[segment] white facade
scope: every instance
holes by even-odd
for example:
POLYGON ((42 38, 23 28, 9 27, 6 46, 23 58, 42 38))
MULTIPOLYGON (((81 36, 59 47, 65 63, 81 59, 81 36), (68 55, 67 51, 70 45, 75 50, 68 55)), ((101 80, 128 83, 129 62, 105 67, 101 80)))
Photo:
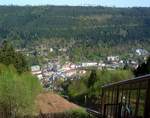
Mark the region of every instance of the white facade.
POLYGON ((147 55, 148 53, 148 51, 144 49, 136 49, 136 54, 140 56, 143 55, 147 55))
POLYGON ((65 48, 60 48, 59 51, 62 52, 66 52, 68 50, 65 48))
POLYGON ((86 63, 82 63, 82 67, 85 67, 96 66, 98 65, 97 62, 88 62, 86 63))
POLYGON ((35 66, 31 66, 31 71, 33 75, 36 75, 39 80, 43 79, 43 77, 41 69, 39 65, 33 65, 35 66))
POLYGON ((37 71, 41 70, 40 69, 40 66, 38 65, 33 65, 35 66, 31 66, 31 70, 32 72, 37 71))
POLYGON ((50 48, 50 52, 53 52, 54 51, 53 48, 50 48))
POLYGON ((107 59, 107 61, 119 61, 119 56, 108 56, 107 59))

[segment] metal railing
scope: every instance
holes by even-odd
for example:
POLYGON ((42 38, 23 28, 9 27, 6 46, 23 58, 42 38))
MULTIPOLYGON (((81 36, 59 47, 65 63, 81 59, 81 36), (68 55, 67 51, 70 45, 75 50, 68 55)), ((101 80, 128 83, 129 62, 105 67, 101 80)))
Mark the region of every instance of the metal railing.
POLYGON ((102 118, 102 116, 101 112, 96 111, 92 109, 87 108, 86 111, 91 115, 96 118, 102 118))
POLYGON ((102 88, 102 100, 101 102, 102 106, 101 106, 102 108, 101 113, 102 111, 102 116, 105 118, 150 118, 150 75, 147 75, 143 76, 131 79, 105 85, 102 88))

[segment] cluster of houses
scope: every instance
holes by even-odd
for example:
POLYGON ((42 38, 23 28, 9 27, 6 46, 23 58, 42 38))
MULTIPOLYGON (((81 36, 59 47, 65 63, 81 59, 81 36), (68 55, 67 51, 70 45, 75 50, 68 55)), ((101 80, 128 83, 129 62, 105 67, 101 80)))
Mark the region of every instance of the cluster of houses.
MULTIPOLYGON (((138 60, 134 58, 130 57, 132 58, 125 60, 121 59, 118 55, 114 56, 111 55, 105 58, 105 59, 98 62, 90 62, 92 61, 86 62, 74 63, 70 62, 66 62, 66 63, 62 65, 59 61, 59 59, 54 61, 47 61, 47 63, 42 65, 35 65, 31 66, 31 70, 33 75, 36 75, 39 79, 40 81, 44 82, 48 82, 50 83, 56 79, 61 78, 65 79, 68 78, 72 78, 73 76, 85 74, 88 71, 86 70, 91 68, 102 69, 109 69, 107 70, 121 69, 128 65, 133 68, 137 68, 139 64, 138 60)), ((48 53, 56 52, 54 48, 46 48, 45 46, 41 45, 42 46, 38 46, 33 50, 21 49, 15 50, 21 52, 22 52, 28 56, 31 55, 33 55, 35 52, 39 55, 44 57, 48 55, 48 53)), ((150 54, 149 53, 147 50, 140 48, 141 49, 136 49, 132 55, 139 57, 145 57, 150 54)), ((67 48, 60 48, 56 50, 60 51, 58 52, 64 52, 64 54, 67 50, 67 48)))
POLYGON ((128 64, 134 68, 137 68, 138 66, 138 62, 136 61, 131 60, 129 61, 125 61, 120 59, 119 56, 108 56, 106 60, 105 61, 95 62, 83 62, 75 64, 76 63, 67 62, 64 64, 62 65, 58 62, 60 61, 48 62, 48 63, 41 66, 39 65, 35 65, 31 66, 31 68, 32 74, 36 75, 39 79, 40 80, 48 81, 52 81, 59 78, 65 78, 63 79, 70 78, 73 76, 85 74, 87 71, 87 69, 95 68, 96 69, 105 69, 112 70, 117 69, 124 68, 125 65, 128 64))

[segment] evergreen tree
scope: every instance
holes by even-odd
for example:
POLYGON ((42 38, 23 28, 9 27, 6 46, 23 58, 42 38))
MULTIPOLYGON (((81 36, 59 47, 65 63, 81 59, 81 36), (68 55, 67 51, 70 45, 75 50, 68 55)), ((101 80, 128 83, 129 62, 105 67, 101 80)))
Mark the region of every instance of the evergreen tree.
POLYGON ((88 79, 88 86, 87 84, 88 88, 92 87, 97 80, 96 70, 92 70, 89 78, 88 79))
POLYGON ((11 44, 7 41, 5 41, 1 44, 0 53, 0 63, 4 64, 8 66, 9 65, 14 65, 14 66, 17 70, 20 74, 21 73, 28 70, 27 62, 23 54, 19 53, 20 52, 15 52, 15 50, 11 44))
POLYGON ((150 74, 150 57, 148 57, 147 61, 138 66, 139 67, 135 70, 134 71, 135 76, 140 76, 148 74, 150 74))

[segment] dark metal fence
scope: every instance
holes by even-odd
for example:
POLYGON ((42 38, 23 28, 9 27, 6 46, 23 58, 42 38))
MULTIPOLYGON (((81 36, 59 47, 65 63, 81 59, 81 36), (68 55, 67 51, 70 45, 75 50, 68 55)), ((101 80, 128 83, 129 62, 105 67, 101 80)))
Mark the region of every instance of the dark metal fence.
POLYGON ((102 116, 103 115, 99 112, 92 109, 87 108, 86 110, 90 115, 92 118, 101 118, 102 116))
POLYGON ((102 103, 101 110, 102 116, 105 118, 150 118, 150 75, 146 75, 144 76, 139 77, 132 79, 123 81, 110 84, 106 85, 102 87, 102 98, 101 105, 102 103))

